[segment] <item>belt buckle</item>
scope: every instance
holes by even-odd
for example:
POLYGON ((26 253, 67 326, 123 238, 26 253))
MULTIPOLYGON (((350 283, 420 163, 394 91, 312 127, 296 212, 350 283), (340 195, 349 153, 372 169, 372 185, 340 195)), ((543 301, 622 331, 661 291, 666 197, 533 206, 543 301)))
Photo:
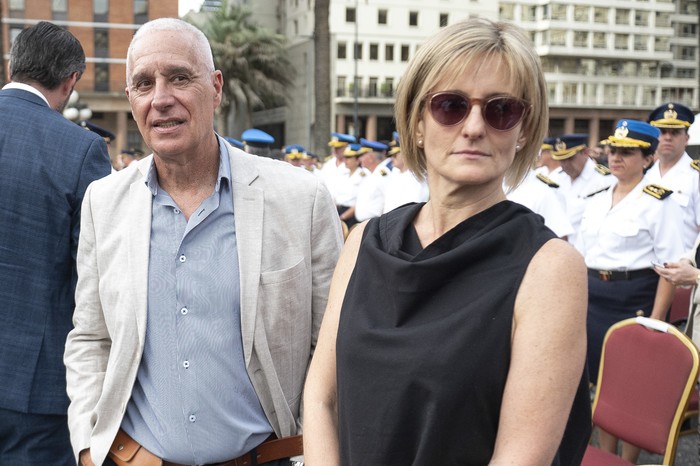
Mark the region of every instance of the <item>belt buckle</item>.
POLYGON ((598 272, 600 280, 605 281, 610 281, 612 277, 612 272, 610 271, 604 271, 602 270, 598 272))

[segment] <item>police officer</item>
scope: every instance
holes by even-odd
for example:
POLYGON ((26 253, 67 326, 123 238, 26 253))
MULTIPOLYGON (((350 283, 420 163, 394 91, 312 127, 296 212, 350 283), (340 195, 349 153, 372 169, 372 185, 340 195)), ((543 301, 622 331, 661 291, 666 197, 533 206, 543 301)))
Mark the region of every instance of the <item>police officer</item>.
MULTIPOLYGON (((635 316, 639 309, 652 318, 663 319, 673 298, 673 285, 656 274, 651 262, 663 262, 681 257, 683 250, 680 230, 673 227, 673 220, 679 217, 681 209, 677 203, 669 199, 670 193, 658 185, 648 183, 643 171, 652 163, 658 140, 659 130, 645 122, 632 120, 620 120, 613 135, 608 138, 610 150, 608 162, 615 181, 610 188, 591 197, 587 205, 581 222, 577 246, 582 252, 589 271, 588 340, 588 365, 590 380, 596 384, 601 351, 605 333, 614 322, 635 316)), ((601 448, 616 452, 617 439, 601 430, 600 437, 601 448)), ((634 465, 639 452, 630 445, 623 444, 623 457, 634 465)))
POLYGON ((694 121, 694 115, 690 109, 679 103, 666 103, 653 110, 649 115, 648 120, 651 125, 657 127, 661 133, 656 154, 657 161, 646 174, 649 181, 672 191, 671 198, 683 207, 683 219, 673 222, 683 229, 683 244, 686 251, 691 249, 698 234, 698 228, 700 224, 700 166, 697 161, 693 161, 686 151, 689 138, 688 129, 694 121))
POLYGON ((244 131, 241 136, 245 151, 251 154, 267 157, 272 157, 270 145, 274 143, 275 141, 274 137, 263 131, 255 128, 251 128, 244 131))
POLYGON ((360 185, 368 178, 370 172, 360 166, 359 157, 369 150, 358 144, 349 144, 346 148, 344 154, 344 162, 347 169, 344 173, 337 178, 337 194, 336 203, 340 219, 345 222, 349 228, 356 224, 355 213, 355 206, 360 185))
POLYGON ((328 144, 332 152, 330 156, 326 158, 320 172, 321 177, 337 205, 337 191, 339 182, 347 173, 347 169, 344 162, 344 153, 349 144, 356 144, 356 138, 351 135, 341 133, 333 132, 330 140, 328 144))
POLYGON ((611 185, 614 180, 607 168, 597 164, 589 157, 588 135, 579 133, 563 135, 555 139, 551 155, 553 159, 560 162, 562 171, 554 179, 559 185, 565 200, 568 219, 574 229, 574 233, 568 237, 570 243, 576 244, 576 238, 586 201, 592 195, 611 185))
POLYGON ((284 148, 285 160, 292 165, 298 167, 302 167, 302 160, 306 152, 302 145, 292 144, 294 145, 289 145, 284 148))
POLYGON ((386 144, 361 138, 360 143, 362 147, 369 149, 358 157, 362 166, 371 173, 359 186, 355 208, 355 218, 359 222, 375 217, 379 217, 383 213, 384 199, 384 191, 391 171, 383 163, 385 160, 384 155, 390 147, 386 144))

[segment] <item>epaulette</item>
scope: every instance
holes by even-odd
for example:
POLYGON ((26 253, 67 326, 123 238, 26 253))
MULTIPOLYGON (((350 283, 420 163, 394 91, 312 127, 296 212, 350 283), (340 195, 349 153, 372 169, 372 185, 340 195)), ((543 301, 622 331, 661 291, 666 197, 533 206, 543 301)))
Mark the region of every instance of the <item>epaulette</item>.
POLYGON ((544 183, 550 187, 555 188, 559 188, 559 184, 558 184, 550 178, 544 175, 545 174, 537 173, 536 178, 544 183))
POLYGON ((591 193, 585 196, 584 198, 589 198, 593 196, 602 192, 608 191, 609 187, 610 186, 603 188, 597 191, 591 193))
POLYGON ((385 176, 389 173, 383 168, 381 169, 380 170, 380 174, 381 176, 385 176))
POLYGON ((366 176, 366 172, 362 171, 360 173, 361 178, 362 177, 366 176))
POLYGON ((666 198, 671 195, 673 191, 655 184, 651 184, 644 187, 643 191, 648 194, 657 199, 662 200, 666 198))
POLYGON ((609 168, 602 164, 596 164, 595 169, 597 172, 601 174, 606 176, 611 174, 611 172, 609 168))
POLYGON ((695 159, 693 160, 692 160, 690 164, 692 168, 693 168, 698 171, 700 171, 700 160, 695 159))

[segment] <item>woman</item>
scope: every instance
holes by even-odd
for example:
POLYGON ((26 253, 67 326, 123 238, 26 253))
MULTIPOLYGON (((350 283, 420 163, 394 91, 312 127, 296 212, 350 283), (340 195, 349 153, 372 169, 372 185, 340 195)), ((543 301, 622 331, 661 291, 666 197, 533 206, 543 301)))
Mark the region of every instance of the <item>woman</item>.
POLYGON ((398 87, 396 117, 406 163, 416 176, 428 180, 431 197, 427 203, 406 205, 356 227, 349 237, 332 281, 328 306, 305 388, 305 461, 307 465, 468 465, 503 464, 534 465, 579 463, 590 433, 590 402, 584 379, 586 272, 580 254, 545 227, 540 217, 520 205, 507 201, 502 188, 504 177, 515 186, 533 164, 547 125, 547 91, 540 63, 525 35, 513 25, 472 18, 445 28, 419 48, 398 87))
MULTIPOLYGON (((645 122, 630 120, 620 120, 613 135, 607 141, 610 149, 608 161, 610 170, 617 180, 610 188, 590 198, 583 215, 577 246, 583 253, 589 273, 588 332, 588 368, 592 383, 596 383, 604 336, 610 326, 619 321, 636 315, 640 311, 653 318, 663 320, 673 298, 673 284, 658 277, 651 263, 678 257, 682 254, 682 240, 680 229, 671 227, 677 219, 682 218, 681 206, 667 199, 671 193, 658 186, 645 182, 644 171, 651 165, 658 140, 659 130, 645 122)), ((606 451, 617 452, 617 439, 601 431, 600 444, 606 451)), ((623 444, 623 458, 635 463, 639 450, 628 444, 623 444)))

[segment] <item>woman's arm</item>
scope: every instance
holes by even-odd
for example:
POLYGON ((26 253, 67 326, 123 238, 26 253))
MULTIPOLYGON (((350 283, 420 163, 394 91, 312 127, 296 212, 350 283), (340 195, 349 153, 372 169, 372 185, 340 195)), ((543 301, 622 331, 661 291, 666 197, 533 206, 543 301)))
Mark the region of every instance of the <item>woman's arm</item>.
POLYGON ((582 375, 586 354, 587 279, 583 258, 573 247, 561 240, 550 240, 535 255, 529 265, 519 289, 515 304, 510 368, 503 397, 495 450, 490 465, 541 466, 551 464, 561 441, 575 394, 582 375))
POLYGON ((363 223, 353 229, 342 251, 331 282, 328 303, 321 327, 317 346, 309 370, 304 391, 304 423, 303 427, 304 449, 304 463, 309 466, 331 466, 340 465, 337 427, 336 368, 336 340, 341 308, 349 280, 354 268, 365 224, 363 223))
POLYGON ((674 285, 670 282, 663 278, 659 278, 656 295, 650 317, 659 320, 665 320, 665 319, 674 297, 675 289, 674 285))

